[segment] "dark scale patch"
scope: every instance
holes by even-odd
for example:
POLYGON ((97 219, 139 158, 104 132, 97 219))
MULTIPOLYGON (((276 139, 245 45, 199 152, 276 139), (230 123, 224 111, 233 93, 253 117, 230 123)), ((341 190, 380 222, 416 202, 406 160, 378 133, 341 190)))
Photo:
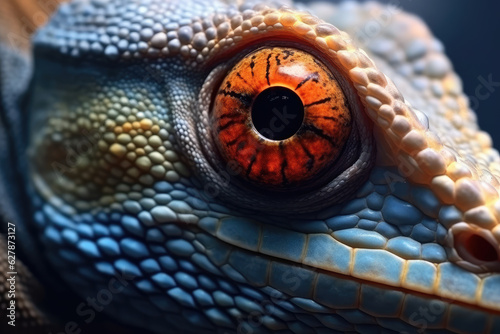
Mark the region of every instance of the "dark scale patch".
POLYGON ((254 73, 255 61, 256 57, 255 55, 251 58, 251 62, 250 65, 252 77, 254 77, 254 73))
POLYGON ((290 50, 283 50, 284 57, 282 58, 285 60, 287 60, 290 56, 294 56, 295 52, 290 50))
POLYGON ((270 69, 271 65, 270 60, 272 56, 272 54, 269 54, 267 58, 266 75, 266 79, 269 86, 270 86, 270 77, 269 79, 270 73, 270 69))
POLYGON ((315 163, 315 158, 303 144, 301 141, 300 144, 304 151, 308 157, 309 159, 306 164, 306 167, 309 172, 313 167, 315 163))
POLYGON ((297 90, 301 88, 305 83, 311 80, 316 83, 320 82, 319 81, 319 76, 318 72, 313 72, 315 73, 312 73, 301 82, 298 84, 295 90, 297 90))
POLYGON ((277 66, 280 66, 281 64, 281 62, 279 58, 280 55, 278 54, 277 53, 276 58, 275 56, 277 66))
POLYGON ((251 105, 254 97, 248 94, 244 94, 233 91, 221 90, 223 91, 219 91, 220 96, 221 95, 228 96, 238 99, 245 107, 250 107, 250 105, 251 105))
POLYGON ((335 121, 335 122, 339 120, 336 117, 332 116, 315 116, 313 115, 308 117, 315 118, 319 118, 328 120, 335 121))
POLYGON ((234 113, 236 114, 225 114, 220 116, 217 120, 220 121, 224 119, 228 119, 241 118, 242 116, 242 114, 238 113, 234 113))
POLYGON ((320 129, 315 126, 316 125, 310 124, 304 124, 303 129, 304 131, 308 131, 312 132, 319 137, 320 137, 326 140, 331 143, 333 147, 337 147, 336 139, 324 133, 323 130, 320 129))
POLYGON ((256 160, 257 155, 255 153, 250 159, 250 161, 248 167, 246 171, 246 176, 248 177, 250 175, 253 165, 256 160))
POLYGON ((246 85, 251 86, 246 80, 246 79, 242 77, 240 73, 239 72, 236 74, 238 78, 242 80, 246 85))
POLYGON ((330 97, 317 101, 313 102, 304 106, 305 108, 306 106, 306 108, 311 106, 323 104, 328 102, 331 101, 331 98, 330 97))
MULTIPOLYGON (((287 166, 287 161, 285 157, 282 162, 281 167, 282 181, 284 185, 288 184, 288 180, 285 173, 287 166)), ((280 148, 281 154, 284 158, 284 151, 283 142, 281 142, 279 146, 280 148)))
POLYGON ((247 142, 246 141, 242 141, 238 144, 237 149, 238 151, 242 150, 247 144, 247 142))
POLYGON ((240 122, 236 120, 232 120, 228 122, 225 125, 221 126, 218 127, 217 130, 219 132, 223 131, 228 128, 236 124, 239 124, 240 122))
POLYGON ((243 134, 241 134, 233 140, 227 143, 228 148, 230 146, 231 146, 235 145, 244 134, 245 136, 244 132, 243 134))

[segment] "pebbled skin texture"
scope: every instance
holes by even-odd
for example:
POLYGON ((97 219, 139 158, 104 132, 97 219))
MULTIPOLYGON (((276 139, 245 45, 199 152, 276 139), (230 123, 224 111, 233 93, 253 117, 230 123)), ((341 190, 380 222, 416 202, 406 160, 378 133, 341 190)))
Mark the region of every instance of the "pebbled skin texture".
MULTIPOLYGON (((12 140, 21 136, 13 131, 9 150, 27 153, 30 162, 22 184, 31 208, 27 218, 13 216, 22 211, 18 203, 4 203, 4 217, 22 222, 31 233, 19 242, 30 243, 47 267, 29 266, 41 276, 63 282, 83 300, 95 298, 92 305, 68 302, 82 326, 94 321, 93 314, 102 311, 119 324, 157 333, 392 333, 397 332, 472 333, 500 331, 500 206, 498 196, 499 157, 486 134, 478 129, 459 81, 441 47, 419 19, 390 7, 373 4, 292 4, 247 2, 235 4, 218 1, 93 1, 65 3, 34 38, 34 61, 27 116, 4 96, 1 127, 17 123, 9 115, 25 115, 29 135, 26 146, 12 140), (207 122, 213 90, 238 58, 264 45, 291 45, 305 49, 331 66, 351 102, 358 129, 344 160, 345 170, 319 189, 295 192, 278 198, 240 184, 237 173, 217 158, 207 122), (481 263, 465 253, 459 235, 479 235, 498 257, 481 263), (378 29, 371 30, 375 17, 378 29), (316 17, 300 10, 309 9, 316 17)), ((2 174, 3 184, 12 176, 2 174)))

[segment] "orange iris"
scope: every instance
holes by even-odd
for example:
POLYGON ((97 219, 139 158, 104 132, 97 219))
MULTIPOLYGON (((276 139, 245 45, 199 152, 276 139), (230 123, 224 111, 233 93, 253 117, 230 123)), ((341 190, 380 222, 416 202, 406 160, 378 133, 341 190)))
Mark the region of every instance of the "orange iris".
POLYGON ((288 188, 305 181, 310 180, 325 171, 338 158, 351 131, 351 116, 346 99, 338 83, 325 65, 308 53, 290 48, 273 47, 258 50, 248 55, 232 68, 223 81, 216 96, 211 117, 213 136, 220 152, 226 161, 235 162, 240 168, 245 179, 255 184, 278 190, 288 188))

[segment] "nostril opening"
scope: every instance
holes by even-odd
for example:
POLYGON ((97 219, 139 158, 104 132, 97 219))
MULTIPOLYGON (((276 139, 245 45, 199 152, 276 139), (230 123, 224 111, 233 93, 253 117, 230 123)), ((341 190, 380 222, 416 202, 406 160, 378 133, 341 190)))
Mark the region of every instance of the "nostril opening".
POLYGON ((455 246, 459 254, 462 258, 470 260, 474 260, 484 262, 489 262, 500 261, 499 256, 497 251, 493 245, 487 240, 483 237, 479 235, 472 233, 463 232, 456 237, 455 246))
POLYGON ((259 94, 255 100, 252 107, 251 115, 254 126, 259 133, 266 138, 272 140, 284 140, 293 136, 300 128, 304 119, 304 106, 301 99, 295 92, 288 88, 278 86, 274 86, 266 89, 259 94))

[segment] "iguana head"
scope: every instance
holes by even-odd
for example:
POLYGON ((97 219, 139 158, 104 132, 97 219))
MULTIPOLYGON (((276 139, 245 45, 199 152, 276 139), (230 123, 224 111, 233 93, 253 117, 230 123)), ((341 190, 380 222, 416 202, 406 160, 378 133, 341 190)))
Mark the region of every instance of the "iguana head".
POLYGON ((302 333, 329 331, 358 332, 377 330, 412 332, 432 329, 465 332, 500 330, 500 203, 498 196, 499 160, 487 134, 479 130, 457 77, 438 44, 420 21, 389 6, 312 4, 316 17, 295 4, 212 1, 94 1, 65 3, 35 38, 35 68, 30 113, 30 182, 33 187, 34 220, 47 257, 64 280, 83 297, 95 297, 100 309, 87 303, 76 310, 83 323, 91 320, 92 312, 102 310, 124 323, 155 331, 229 332, 264 333, 275 331, 302 333), (372 16, 386 17, 378 32, 361 39, 360 32, 372 16), (122 291, 114 285, 124 274, 128 279, 122 291))

